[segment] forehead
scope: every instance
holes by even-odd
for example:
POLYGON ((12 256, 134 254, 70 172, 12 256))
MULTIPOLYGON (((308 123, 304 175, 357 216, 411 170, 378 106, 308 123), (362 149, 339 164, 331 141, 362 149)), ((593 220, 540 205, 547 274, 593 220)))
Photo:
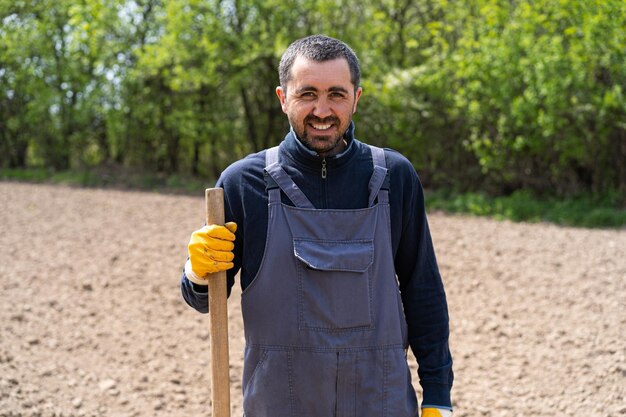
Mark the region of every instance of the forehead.
POLYGON ((291 79, 287 84, 295 88, 306 85, 314 87, 319 90, 326 90, 332 87, 342 87, 348 91, 353 87, 351 77, 349 65, 346 59, 341 57, 336 59, 318 62, 298 55, 294 63, 291 70, 291 79))

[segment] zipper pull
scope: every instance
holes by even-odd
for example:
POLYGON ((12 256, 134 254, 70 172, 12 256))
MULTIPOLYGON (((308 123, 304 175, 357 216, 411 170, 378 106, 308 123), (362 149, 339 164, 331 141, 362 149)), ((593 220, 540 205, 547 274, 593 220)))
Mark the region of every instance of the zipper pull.
POLYGON ((325 157, 322 161, 322 165, 321 174, 322 179, 326 179, 327 175, 327 170, 325 157))

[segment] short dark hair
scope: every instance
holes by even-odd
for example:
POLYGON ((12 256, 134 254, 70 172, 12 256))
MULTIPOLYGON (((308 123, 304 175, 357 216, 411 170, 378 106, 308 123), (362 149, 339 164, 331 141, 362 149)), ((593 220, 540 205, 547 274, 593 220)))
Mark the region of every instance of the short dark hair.
POLYGON ((283 88, 286 88, 287 82, 291 80, 291 69, 297 57, 300 56, 319 62, 337 59, 338 58, 345 58, 349 65, 351 76, 351 81, 354 86, 355 90, 359 87, 360 81, 360 67, 358 59, 355 53, 348 45, 341 41, 333 38, 321 35, 314 35, 299 39, 290 44, 282 56, 278 67, 280 83, 283 88))

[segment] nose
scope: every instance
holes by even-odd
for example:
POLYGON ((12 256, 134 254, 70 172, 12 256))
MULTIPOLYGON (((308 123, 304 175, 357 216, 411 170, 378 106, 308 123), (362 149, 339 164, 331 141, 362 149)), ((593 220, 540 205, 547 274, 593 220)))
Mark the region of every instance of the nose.
POLYGON ((322 119, 332 115, 332 110, 330 104, 326 99, 326 98, 321 97, 316 101, 315 106, 312 113, 315 116, 322 119))

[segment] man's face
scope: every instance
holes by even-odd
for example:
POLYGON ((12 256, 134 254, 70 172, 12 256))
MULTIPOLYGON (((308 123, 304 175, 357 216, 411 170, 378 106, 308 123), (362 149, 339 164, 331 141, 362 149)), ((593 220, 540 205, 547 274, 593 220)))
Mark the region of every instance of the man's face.
POLYGON ((343 58, 320 62, 297 56, 291 70, 291 79, 286 86, 286 91, 281 87, 277 87, 276 92, 280 100, 282 109, 287 115, 291 125, 302 142, 310 149, 316 152, 323 157, 335 155, 345 149, 346 145, 343 136, 351 121, 362 91, 360 87, 355 91, 351 78, 348 62, 343 58))

